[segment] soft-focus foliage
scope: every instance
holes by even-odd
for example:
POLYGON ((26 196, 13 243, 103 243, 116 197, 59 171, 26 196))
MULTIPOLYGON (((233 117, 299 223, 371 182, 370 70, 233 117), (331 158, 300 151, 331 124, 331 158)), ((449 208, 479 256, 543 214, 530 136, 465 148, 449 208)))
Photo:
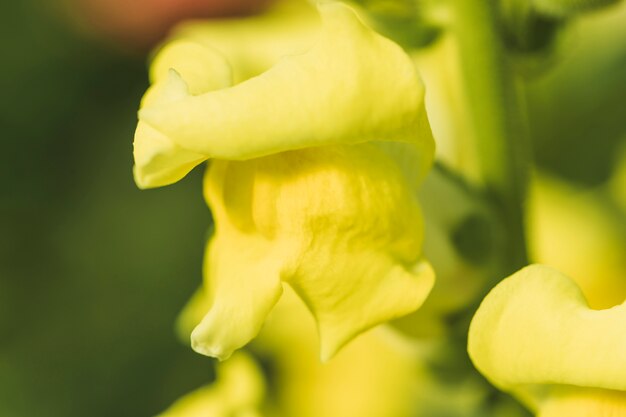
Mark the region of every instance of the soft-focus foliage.
POLYGON ((474 305, 493 284, 493 280, 502 267, 502 242, 501 225, 491 208, 484 202, 482 194, 460 178, 440 166, 436 166, 429 174, 420 188, 418 194, 425 220, 424 231, 424 255, 432 265, 437 278, 433 289, 420 309, 415 312, 394 321, 394 325, 399 328, 406 334, 425 340, 440 339, 450 335, 451 329, 450 323, 458 314, 474 305))
POLYGON ((568 29, 560 34, 554 57, 540 57, 537 73, 529 79, 527 87, 529 118, 533 141, 533 155, 536 164, 544 170, 580 184, 596 186, 606 182, 612 175, 617 157, 626 137, 624 124, 626 85, 623 81, 623 68, 626 61, 626 48, 623 41, 626 37, 626 2, 622 1, 613 6, 578 18, 569 23, 568 29))
POLYGON ((480 177, 475 146, 476 139, 468 128, 470 123, 467 98, 462 86, 463 81, 460 69, 459 45, 450 34, 440 35, 432 45, 416 51, 412 54, 420 73, 429 89, 426 96, 426 103, 430 121, 434 134, 437 139, 437 158, 448 166, 457 170, 473 181, 479 181, 480 177))
POLYGON ((619 162, 618 162, 615 175, 613 176, 609 185, 611 193, 614 198, 621 207, 623 215, 626 215, 626 146, 623 145, 621 150, 619 162))

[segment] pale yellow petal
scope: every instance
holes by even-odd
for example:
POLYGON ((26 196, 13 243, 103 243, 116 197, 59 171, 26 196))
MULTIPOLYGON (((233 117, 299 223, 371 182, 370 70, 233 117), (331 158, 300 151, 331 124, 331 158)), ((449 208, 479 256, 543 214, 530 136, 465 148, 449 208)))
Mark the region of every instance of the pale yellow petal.
MULTIPOLYGON (((156 56, 151 67, 151 80, 153 84, 142 99, 142 107, 157 103, 174 101, 189 94, 199 94, 229 86, 232 82, 232 75, 229 67, 224 58, 207 47, 188 41, 176 41, 165 46, 156 56), (180 81, 183 76, 186 82, 180 81)), ((140 120, 134 138, 134 156, 135 162, 134 171, 135 181, 140 188, 149 188, 171 184, 181 179, 193 168, 207 159, 206 155, 185 149, 174 142, 166 135, 140 120)))
MULTIPOLYGON (((331 144, 352 144, 374 140, 398 141, 422 143, 433 138, 422 133, 429 130, 423 103, 423 87, 411 60, 399 46, 377 34, 365 26, 348 6, 332 2, 318 6, 323 22, 318 41, 307 53, 288 57, 282 60, 266 72, 230 88, 148 106, 140 111, 140 119, 172 139, 181 147, 214 158, 237 160, 253 158, 289 150, 331 144)), ((420 153, 421 160, 415 162, 420 166, 430 166, 432 156, 426 153, 420 153)), ((181 94, 185 88, 176 87, 181 94)))
POLYGON ((538 264, 523 269, 502 282, 487 296, 478 310, 470 326, 468 350, 475 365, 488 379, 501 389, 512 392, 536 407, 546 398, 554 385, 564 385, 626 391, 626 303, 606 310, 593 310, 589 308, 579 288, 573 281, 554 269, 538 264))
POLYGON ((205 289, 210 304, 209 310, 191 334, 191 346, 197 352, 223 360, 228 359, 235 350, 243 346, 258 333, 266 317, 282 294, 282 284, 280 278, 280 265, 267 246, 248 241, 244 238, 214 238, 207 247, 205 262, 205 289))
POLYGON ((133 170, 135 182, 140 189, 145 189, 168 185, 178 181, 190 172, 193 168, 207 159, 204 155, 185 150, 176 145, 167 137, 148 125, 140 121, 135 132, 134 149, 135 164, 133 170))
MULTIPOLYGON (((206 287, 212 292, 215 304, 206 316, 218 317, 224 322, 211 324, 197 341, 213 338, 213 343, 229 348, 219 353, 223 356, 252 337, 273 303, 280 280, 290 284, 307 304, 317 320, 321 337, 322 355, 326 359, 354 336, 380 323, 413 311, 421 305, 433 284, 434 278, 431 268, 421 257, 422 219, 414 190, 392 157, 373 143, 350 146, 322 147, 284 153, 243 162, 216 161, 208 171, 205 183, 206 198, 214 214, 216 232, 209 253, 206 287), (218 325, 232 333, 237 333, 237 343, 232 343, 231 336, 212 330, 218 325), (212 312, 217 304, 229 303, 228 315, 212 312), (255 326, 240 323, 245 313, 255 326), (225 301, 221 301, 221 291, 225 292, 225 301)), ((217 352, 205 350, 209 355, 217 352)))
POLYGON ((303 263, 311 268, 302 267, 300 271, 301 275, 291 284, 311 309, 317 321, 320 335, 321 361, 326 361, 336 354, 338 350, 360 333, 376 325, 407 314, 419 308, 429 294, 434 282, 434 273, 427 262, 419 262, 410 267, 400 264, 393 257, 377 252, 342 250, 332 251, 333 245, 342 246, 335 241, 327 243, 329 252, 318 251, 311 257, 304 257, 303 263))
POLYGON ((568 387, 566 388, 558 387, 553 390, 550 396, 541 407, 537 417, 626 417, 626 392, 576 387, 568 387))
POLYGON ((223 55, 208 46, 188 40, 177 40, 169 43, 160 49, 150 65, 150 80, 152 84, 159 84, 166 81, 169 76, 169 72, 172 68, 182 77, 189 88, 189 94, 196 95, 224 88, 233 84, 233 78, 231 66, 223 55))

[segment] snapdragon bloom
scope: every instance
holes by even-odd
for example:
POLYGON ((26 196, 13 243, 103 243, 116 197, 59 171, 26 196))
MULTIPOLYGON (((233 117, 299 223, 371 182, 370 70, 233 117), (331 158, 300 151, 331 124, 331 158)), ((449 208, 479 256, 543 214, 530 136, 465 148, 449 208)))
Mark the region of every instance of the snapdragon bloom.
POLYGON ((421 255, 423 226, 415 189, 433 162, 434 145, 423 104, 424 90, 410 57, 397 45, 366 27, 349 7, 340 3, 325 3, 318 6, 322 24, 307 51, 285 56, 264 72, 233 84, 233 67, 224 53, 193 40, 177 38, 155 58, 153 84, 142 103, 135 141, 135 179, 141 188, 160 186, 178 181, 200 162, 211 160, 204 181, 204 194, 215 220, 215 233, 207 245, 204 275, 209 307, 190 337, 195 351, 224 360, 255 337, 287 284, 292 287, 314 316, 320 336, 322 358, 327 359, 352 338, 375 325, 412 312, 422 304, 434 282, 433 270, 421 255))

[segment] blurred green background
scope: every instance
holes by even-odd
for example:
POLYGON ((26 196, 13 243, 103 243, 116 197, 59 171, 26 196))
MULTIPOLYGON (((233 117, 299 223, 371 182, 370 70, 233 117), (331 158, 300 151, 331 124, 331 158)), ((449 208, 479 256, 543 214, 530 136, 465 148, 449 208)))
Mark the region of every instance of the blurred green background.
POLYGON ((210 378, 212 362, 196 354, 176 340, 172 327, 177 313, 200 282, 202 249, 210 216, 201 196, 200 171, 175 187, 141 192, 135 187, 132 176, 132 141, 139 99, 147 86, 145 53, 130 53, 85 37, 72 29, 58 11, 41 1, 1 2, 0 75, 0 133, 1 137, 0 192, 0 417, 141 416, 155 415, 182 394, 210 378))
MULTIPOLYGON (((161 411, 174 399, 212 377, 212 363, 178 342, 172 329, 176 315, 200 281, 203 246, 210 215, 201 198, 200 169, 176 186, 139 192, 132 180, 132 140, 139 100, 147 85, 145 52, 129 53, 86 36, 73 29, 56 9, 40 1, 24 0, 0 4, 0 133, 1 137, 0 192, 0 417, 149 416, 161 411)), ((548 63, 528 88, 529 111, 536 161, 543 169, 585 186, 599 186, 610 178, 626 133, 626 15, 623 6, 604 12, 573 28, 561 42, 554 63, 548 63)))

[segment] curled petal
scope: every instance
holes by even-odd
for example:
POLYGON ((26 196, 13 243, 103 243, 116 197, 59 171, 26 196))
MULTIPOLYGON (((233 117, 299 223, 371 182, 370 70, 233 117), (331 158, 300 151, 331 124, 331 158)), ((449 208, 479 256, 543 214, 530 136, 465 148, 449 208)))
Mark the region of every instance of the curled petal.
MULTIPOLYGON (((319 6, 323 24, 317 42, 307 53, 286 57, 266 72, 230 88, 194 96, 178 83, 174 88, 182 98, 160 103, 151 103, 139 112, 140 119, 170 138, 183 148, 214 158, 233 160, 243 160, 295 149, 334 144, 352 144, 374 140, 417 142, 432 141, 423 103, 423 87, 411 60, 398 45, 380 36, 364 25, 350 8, 340 3, 326 3, 319 6)), ((416 163, 420 166, 430 166, 432 156, 424 153, 416 163)))
POLYGON ((205 287, 210 305, 209 311, 191 333, 192 348, 202 354, 224 360, 231 356, 233 351, 244 345, 260 331, 265 319, 282 293, 282 284, 280 278, 280 264, 276 255, 272 253, 272 248, 262 242, 250 242, 240 235, 231 239, 215 239, 208 245, 205 260, 205 276, 208 277, 205 287), (213 277, 220 277, 223 279, 210 279, 213 277))
POLYGON ((477 312, 471 324, 468 347, 471 358, 478 369, 498 387, 514 393, 537 408, 548 397, 555 386, 574 386, 607 390, 626 391, 626 303, 606 310, 591 310, 578 286, 571 280, 557 271, 545 266, 534 265, 523 269, 501 283, 487 296, 477 312))
MULTIPOLYGON (((188 40, 179 40, 166 44, 155 56, 150 67, 150 82, 154 85, 159 85, 167 81, 171 69, 175 70, 185 81, 189 88, 189 93, 196 95, 230 86, 233 82, 232 70, 224 57, 217 51, 207 46, 188 40)), ((142 107, 150 104, 144 99, 142 107)))
MULTIPOLYGON (((189 94, 199 94, 229 86, 233 82, 230 67, 222 56, 205 46, 188 41, 176 41, 164 47, 156 56, 151 67, 150 77, 152 84, 142 100, 142 107, 149 106, 154 103, 161 103, 174 101, 189 94), (183 76, 186 82, 180 81, 183 76)), ((171 138, 142 121, 139 121, 134 138, 134 154, 135 164, 134 171, 135 181, 140 188, 148 188, 170 184, 179 180, 196 166, 206 160, 206 156, 185 148, 174 142, 171 138)))

